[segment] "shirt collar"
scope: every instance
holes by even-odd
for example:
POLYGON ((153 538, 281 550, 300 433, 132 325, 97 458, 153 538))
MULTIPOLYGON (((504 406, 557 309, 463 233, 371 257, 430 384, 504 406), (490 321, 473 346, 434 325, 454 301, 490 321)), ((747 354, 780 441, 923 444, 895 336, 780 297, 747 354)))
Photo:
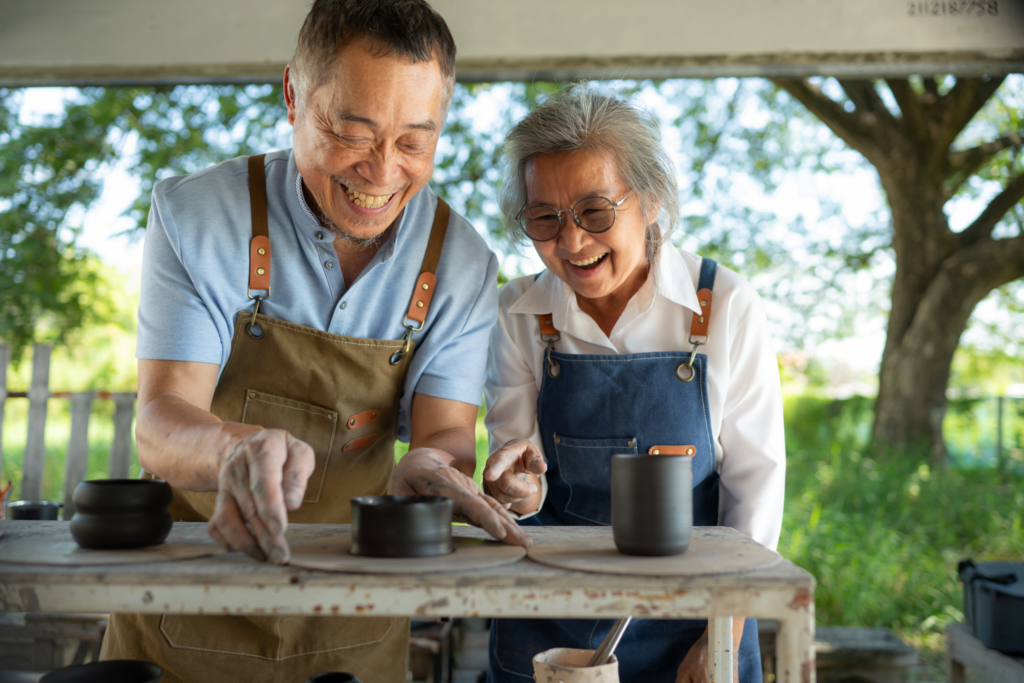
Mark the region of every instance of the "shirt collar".
MULTIPOLYGON (((584 321, 577 320, 582 314, 579 308, 573 290, 563 281, 546 269, 541 273, 521 296, 509 308, 510 313, 539 315, 551 313, 555 328, 580 337, 572 329, 581 324, 587 327, 597 324, 587 315, 584 321)), ((654 283, 652 287, 650 277, 631 302, 637 305, 640 313, 647 312, 654 303, 655 293, 694 312, 699 312, 700 308, 693 277, 681 251, 668 243, 660 250, 656 261, 654 283)))

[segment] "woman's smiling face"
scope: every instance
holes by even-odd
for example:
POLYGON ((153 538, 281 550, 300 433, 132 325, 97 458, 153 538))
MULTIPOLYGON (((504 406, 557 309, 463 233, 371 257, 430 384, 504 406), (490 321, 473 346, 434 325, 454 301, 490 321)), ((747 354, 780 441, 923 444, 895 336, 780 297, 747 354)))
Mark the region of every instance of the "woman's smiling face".
MULTIPOLYGON (((578 296, 591 301, 599 309, 608 297, 632 297, 646 279, 648 267, 645 242, 647 221, 643 217, 639 199, 634 191, 616 210, 615 222, 609 230, 597 234, 586 232, 576 224, 570 213, 563 214, 565 223, 555 238, 546 241, 533 243, 540 257, 550 271, 571 286, 578 296)), ((617 202, 627 195, 631 190, 620 177, 610 155, 598 151, 583 150, 575 152, 536 156, 527 163, 525 173, 528 206, 544 205, 558 210, 569 209, 581 199, 598 196, 617 202)))

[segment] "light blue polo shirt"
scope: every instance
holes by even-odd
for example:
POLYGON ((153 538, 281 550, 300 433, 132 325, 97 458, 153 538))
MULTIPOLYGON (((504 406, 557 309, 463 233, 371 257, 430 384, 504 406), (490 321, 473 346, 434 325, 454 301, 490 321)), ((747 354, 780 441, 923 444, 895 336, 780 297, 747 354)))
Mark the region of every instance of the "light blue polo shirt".
MULTIPOLYGON (((136 358, 205 362, 225 366, 238 311, 251 311, 253 302, 247 297, 249 244, 252 236, 246 156, 188 175, 161 180, 154 188, 144 250, 136 358)), ((270 298, 261 304, 260 314, 344 336, 397 340, 404 335, 403 320, 422 264, 438 197, 426 186, 407 203, 396 230, 348 289, 333 250, 333 233, 319 226, 301 196, 301 181, 290 149, 265 156, 272 261, 270 298)), ((416 344, 400 404, 398 438, 409 441, 411 402, 414 392, 477 405, 481 404, 489 335, 497 314, 497 259, 470 223, 452 211, 437 272, 437 284, 423 331, 414 334, 416 344)))

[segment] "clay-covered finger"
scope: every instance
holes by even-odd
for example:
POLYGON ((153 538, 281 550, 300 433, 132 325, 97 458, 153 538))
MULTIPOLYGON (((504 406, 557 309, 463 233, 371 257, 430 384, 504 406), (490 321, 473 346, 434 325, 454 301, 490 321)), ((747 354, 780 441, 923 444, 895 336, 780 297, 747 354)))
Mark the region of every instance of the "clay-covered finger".
POLYGON ((485 481, 496 481, 504 472, 516 469, 522 457, 527 451, 530 442, 518 439, 509 442, 493 453, 488 459, 482 476, 485 481))
POLYGON ((537 490, 537 486, 529 480, 526 474, 509 472, 505 472, 497 481, 490 484, 489 491, 492 497, 503 503, 515 503, 535 494, 537 490))
POLYGON ((248 474, 249 488, 258 515, 272 536, 283 534, 287 526, 287 514, 282 487, 283 468, 286 458, 285 436, 283 432, 278 435, 271 436, 261 443, 248 459, 249 470, 248 474))
POLYGON ((282 473, 282 491, 287 509, 292 510, 298 509, 301 505, 304 497, 308 481, 315 468, 315 455, 312 447, 302 441, 288 435, 287 448, 287 456, 282 473))
POLYGON ((218 496, 215 510, 208 524, 208 530, 214 529, 219 541, 227 547, 237 549, 261 561, 266 561, 266 555, 263 551, 245 523, 234 499, 222 491, 218 496))

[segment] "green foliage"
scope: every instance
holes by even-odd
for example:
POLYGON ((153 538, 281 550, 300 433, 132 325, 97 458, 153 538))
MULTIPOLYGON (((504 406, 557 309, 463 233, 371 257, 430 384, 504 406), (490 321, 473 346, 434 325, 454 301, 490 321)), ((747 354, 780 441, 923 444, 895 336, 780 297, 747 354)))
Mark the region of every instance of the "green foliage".
POLYGON ((869 457, 866 449, 873 402, 862 398, 836 402, 808 397, 791 397, 786 404, 787 442, 787 502, 780 552, 815 575, 818 623, 834 625, 882 626, 915 632, 938 631, 949 621, 962 620, 962 599, 955 566, 961 558, 1024 560, 1024 473, 999 474, 991 468, 931 470, 921 454, 910 452, 901 457, 869 457))
POLYGON ((284 140, 279 130, 284 114, 280 88, 265 86, 184 86, 151 88, 85 88, 65 103, 63 114, 38 123, 19 122, 22 91, 0 88, 0 301, 0 338, 10 344, 17 360, 26 346, 36 341, 63 342, 71 331, 105 318, 95 258, 75 244, 81 229, 77 222, 99 195, 105 174, 123 155, 132 158, 132 171, 141 186, 140 196, 128 211, 140 228, 145 227, 153 183, 165 176, 193 172, 214 163, 284 140))

